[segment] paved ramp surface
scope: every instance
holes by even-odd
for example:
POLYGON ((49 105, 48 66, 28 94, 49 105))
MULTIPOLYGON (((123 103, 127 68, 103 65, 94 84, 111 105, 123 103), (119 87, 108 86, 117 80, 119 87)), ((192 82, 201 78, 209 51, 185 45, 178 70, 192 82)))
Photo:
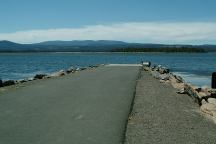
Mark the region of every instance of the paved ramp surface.
POLYGON ((155 79, 147 72, 142 72, 142 76, 139 80, 137 84, 136 94, 133 108, 127 128, 125 144, 216 144, 216 125, 211 121, 202 115, 199 109, 199 107, 189 96, 176 94, 176 90, 170 85, 159 83, 159 81, 155 79))
POLYGON ((41 80, 27 86, 1 94, 0 95, 0 144, 120 144, 123 140, 124 132, 132 100, 137 76, 139 71, 139 67, 129 66, 116 67, 109 66, 111 67, 101 67, 96 69, 83 71, 77 73, 54 79, 41 80))

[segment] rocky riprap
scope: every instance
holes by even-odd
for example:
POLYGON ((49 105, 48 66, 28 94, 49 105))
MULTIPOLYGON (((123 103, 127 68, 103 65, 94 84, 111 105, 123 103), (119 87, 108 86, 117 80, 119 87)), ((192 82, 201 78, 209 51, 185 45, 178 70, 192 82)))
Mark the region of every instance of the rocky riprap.
POLYGON ((15 84, 17 83, 13 80, 9 80, 5 81, 0 80, 0 87, 10 86, 15 84))
POLYGON ((104 66, 104 64, 99 64, 101 65, 92 65, 88 67, 71 67, 65 70, 61 70, 50 74, 37 74, 32 78, 30 78, 18 80, 14 81, 16 80, 10 80, 4 81, 0 79, 0 87, 10 86, 13 85, 27 82, 35 80, 48 79, 46 78, 58 77, 73 73, 81 71, 88 69, 96 68, 100 66, 104 66))
POLYGON ((167 68, 160 65, 155 65, 153 66, 143 66, 143 70, 148 71, 152 74, 152 76, 159 80, 162 83, 168 83, 172 85, 175 88, 177 93, 180 94, 186 94, 192 98, 193 98, 195 102, 199 104, 200 106, 201 111, 211 116, 214 120, 216 123, 216 89, 212 89, 207 86, 199 87, 186 83, 183 78, 170 72, 171 71, 167 68))

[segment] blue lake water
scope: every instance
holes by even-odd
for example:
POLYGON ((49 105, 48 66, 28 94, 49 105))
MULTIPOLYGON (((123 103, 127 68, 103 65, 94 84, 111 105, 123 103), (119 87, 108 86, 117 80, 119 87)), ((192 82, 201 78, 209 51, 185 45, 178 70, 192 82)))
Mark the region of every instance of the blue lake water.
POLYGON ((136 53, 138 54, 131 53, 127 54, 121 53, 0 53, 0 79, 6 80, 11 79, 15 79, 15 80, 32 77, 38 73, 49 73, 57 71, 62 69, 66 69, 71 66, 75 66, 79 67, 92 65, 97 64, 122 63, 139 63, 142 61, 150 61, 154 64, 160 64, 166 66, 171 69, 171 71, 182 76, 187 82, 200 86, 206 85, 210 86, 211 80, 211 76, 212 72, 216 71, 216 53, 154 53, 136 53))

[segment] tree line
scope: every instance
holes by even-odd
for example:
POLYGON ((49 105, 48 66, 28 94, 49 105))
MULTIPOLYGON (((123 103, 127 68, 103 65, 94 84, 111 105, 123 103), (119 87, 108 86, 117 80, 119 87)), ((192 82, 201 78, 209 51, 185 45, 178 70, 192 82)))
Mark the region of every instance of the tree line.
POLYGON ((203 49, 201 48, 188 48, 184 47, 182 48, 120 48, 112 49, 111 52, 181 52, 194 53, 194 52, 198 53, 202 53, 207 52, 203 49))

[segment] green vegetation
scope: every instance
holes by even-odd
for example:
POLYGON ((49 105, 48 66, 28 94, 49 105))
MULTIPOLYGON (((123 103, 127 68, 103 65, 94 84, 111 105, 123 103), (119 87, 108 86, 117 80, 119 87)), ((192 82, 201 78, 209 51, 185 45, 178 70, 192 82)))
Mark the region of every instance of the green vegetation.
POLYGON ((176 52, 180 52, 195 53, 193 52, 198 53, 202 53, 207 52, 204 49, 200 48, 187 48, 183 47, 185 48, 120 48, 111 50, 111 52, 169 52, 171 53, 176 52))

